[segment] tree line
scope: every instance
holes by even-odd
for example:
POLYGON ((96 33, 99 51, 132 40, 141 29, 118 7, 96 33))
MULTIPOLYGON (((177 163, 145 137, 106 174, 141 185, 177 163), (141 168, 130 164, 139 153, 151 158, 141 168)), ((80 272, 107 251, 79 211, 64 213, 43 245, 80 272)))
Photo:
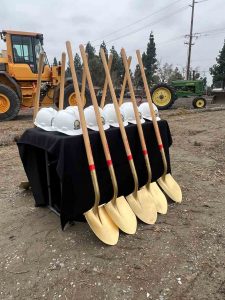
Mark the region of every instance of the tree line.
MULTIPOLYGON (((185 67, 180 71, 178 67, 174 67, 172 64, 164 63, 163 65, 157 60, 156 49, 153 32, 151 32, 149 38, 146 48, 146 51, 143 52, 142 57, 147 79, 149 85, 153 85, 162 82, 170 83, 174 80, 185 80, 185 67)), ((100 53, 96 51, 95 47, 91 45, 91 41, 86 44, 86 52, 88 55, 89 68, 93 79, 93 84, 97 87, 102 87, 105 79, 105 74, 103 65, 101 61, 100 53)), ((115 87, 119 89, 121 87, 125 73, 121 56, 113 46, 108 50, 104 40, 99 47, 104 49, 107 58, 109 54, 113 54, 113 60, 111 70, 112 81, 115 87)), ((209 69, 210 73, 213 77, 213 85, 219 87, 225 88, 225 40, 223 47, 216 59, 216 63, 209 69)), ((131 77, 135 88, 143 88, 143 84, 139 65, 137 64, 133 73, 131 71, 131 77)), ((74 57, 74 63, 78 78, 81 81, 83 69, 81 59, 77 52, 74 57)), ((203 80, 205 87, 207 83, 206 78, 201 77, 197 68, 189 70, 191 71, 190 78, 194 80, 199 79, 203 80)), ((66 76, 71 77, 69 63, 66 70, 66 76)), ((52 65, 58 65, 57 60, 55 57, 52 65)))
MULTIPOLYGON (((159 61, 157 61, 156 52, 156 47, 154 39, 154 35, 151 31, 149 38, 146 49, 142 54, 142 58, 146 73, 147 80, 150 85, 155 84, 162 81, 169 82, 172 80, 183 79, 183 77, 178 68, 173 68, 173 66, 168 64, 164 64, 161 68, 159 61)), ((88 42, 85 49, 88 57, 89 66, 93 81, 93 84, 97 87, 103 87, 105 79, 105 74, 103 65, 101 60, 100 53, 96 51, 95 47, 91 45, 91 42, 88 42)), ((113 83, 115 87, 119 89, 122 84, 125 72, 121 56, 113 46, 108 50, 106 45, 104 41, 103 41, 99 48, 103 48, 107 58, 108 58, 109 54, 112 54, 113 58, 111 70, 111 74, 113 83)), ((135 87, 138 88, 142 88, 143 86, 140 69, 138 63, 135 68, 134 72, 135 73, 131 72, 131 77, 135 87)), ((83 68, 80 56, 77 52, 74 57, 74 63, 77 74, 79 81, 81 81, 83 68)), ((68 63, 66 71, 66 77, 71 77, 71 73, 70 68, 68 63)), ((55 57, 53 63, 54 66, 58 65, 57 59, 55 57)))

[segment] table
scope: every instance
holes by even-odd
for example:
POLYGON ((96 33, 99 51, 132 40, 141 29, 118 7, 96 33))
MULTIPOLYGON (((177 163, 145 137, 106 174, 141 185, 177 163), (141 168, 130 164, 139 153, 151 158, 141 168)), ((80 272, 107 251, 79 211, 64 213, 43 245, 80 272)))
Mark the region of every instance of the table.
MULTIPOLYGON (((69 136, 56 132, 48 132, 38 128, 33 128, 25 131, 17 143, 21 159, 26 173, 31 186, 36 206, 45 206, 49 204, 49 195, 51 195, 53 208, 59 212, 61 221, 62 229, 68 221, 79 221, 84 220, 83 213, 91 208, 94 202, 94 192, 89 171, 87 159, 83 140, 83 136, 69 136), (48 169, 46 169, 46 156, 48 160, 48 169), (47 175, 49 175, 50 183, 48 187, 47 175)), ((129 195, 133 190, 133 181, 122 140, 119 128, 111 128, 106 130, 106 134, 118 183, 119 195, 129 195)), ((113 194, 111 182, 100 138, 99 132, 89 130, 89 135, 99 183, 101 198, 100 203, 104 203, 109 201, 113 194)), ((160 153, 157 144, 152 122, 148 121, 142 125, 149 154, 153 177, 153 182, 163 174, 163 166, 160 153)), ((147 173, 141 147, 136 125, 127 125, 126 130, 138 176, 140 187, 147 183, 147 173)), ((167 159, 168 165, 168 172, 171 172, 169 152, 169 148, 172 143, 172 139, 169 127, 167 121, 162 120, 158 122, 167 159)))

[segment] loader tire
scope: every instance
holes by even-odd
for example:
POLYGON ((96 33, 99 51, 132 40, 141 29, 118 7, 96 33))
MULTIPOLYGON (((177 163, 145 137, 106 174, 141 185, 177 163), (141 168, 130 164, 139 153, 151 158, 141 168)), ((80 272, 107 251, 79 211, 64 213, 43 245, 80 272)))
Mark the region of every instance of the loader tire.
MULTIPOLYGON (((64 94, 64 108, 66 108, 68 106, 76 106, 77 104, 76 95, 74 91, 74 87, 72 83, 65 87, 64 94)), ((90 94, 89 89, 86 88, 85 93, 85 103, 84 107, 86 107, 92 104, 91 98, 90 94)), ((80 87, 80 92, 81 90, 81 85, 80 87)))
POLYGON ((171 107, 176 99, 177 98, 175 92, 175 91, 172 87, 165 83, 159 83, 151 88, 151 94, 153 103, 156 105, 159 110, 165 110, 171 107))
POLYGON ((20 110, 21 102, 18 96, 14 90, 7 86, 2 84, 0 84, 0 121, 6 121, 14 119, 18 114, 19 110, 20 110))

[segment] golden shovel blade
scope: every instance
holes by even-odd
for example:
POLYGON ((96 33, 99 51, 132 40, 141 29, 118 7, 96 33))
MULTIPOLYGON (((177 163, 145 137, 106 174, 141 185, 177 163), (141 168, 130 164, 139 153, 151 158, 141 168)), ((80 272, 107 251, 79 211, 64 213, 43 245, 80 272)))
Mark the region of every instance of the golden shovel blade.
POLYGON ((149 224, 153 224, 156 222, 157 218, 157 212, 156 207, 154 201, 151 196, 151 195, 144 186, 141 190, 137 191, 137 194, 133 193, 127 196, 126 197, 127 200, 131 208, 135 214, 139 219, 145 223, 149 224))
POLYGON ((133 234, 136 232, 137 228, 137 219, 134 213, 126 200, 123 196, 119 196, 121 197, 116 198, 114 203, 111 201, 105 204, 105 208, 108 214, 115 224, 124 232, 128 234, 133 234))
POLYGON ((176 202, 181 203, 182 199, 182 193, 179 185, 178 184, 171 175, 169 173, 164 176, 160 177, 157 181, 160 186, 164 191, 172 200, 176 202))
POLYGON ((117 244, 119 237, 119 229, 113 222, 107 213, 103 204, 102 206, 98 206, 98 214, 95 213, 93 208, 88 211, 84 213, 84 215, 90 227, 94 233, 100 240, 106 244, 110 245, 114 245, 117 244))
POLYGON ((151 195, 154 200, 157 212, 161 214, 166 214, 168 209, 168 204, 165 196, 159 187, 156 182, 152 182, 148 187, 148 191, 149 191, 151 195))

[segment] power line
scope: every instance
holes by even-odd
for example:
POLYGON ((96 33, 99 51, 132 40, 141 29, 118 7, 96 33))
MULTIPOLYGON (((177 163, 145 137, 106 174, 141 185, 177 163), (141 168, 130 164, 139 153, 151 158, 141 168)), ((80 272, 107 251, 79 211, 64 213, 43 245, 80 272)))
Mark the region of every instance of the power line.
POLYGON ((93 43, 100 40, 104 40, 105 38, 115 34, 121 31, 123 31, 123 30, 133 26, 141 22, 142 22, 150 17, 151 17, 167 9, 168 8, 169 8, 173 5, 179 2, 183 1, 185 0, 177 0, 168 5, 156 11, 151 14, 144 17, 134 22, 124 26, 119 29, 116 30, 108 34, 107 34, 101 38, 96 39, 91 41, 91 43, 93 43))
MULTIPOLYGON (((144 25, 146 26, 143 26, 135 30, 131 31, 128 33, 124 34, 120 36, 107 41, 104 42, 106 43, 110 43, 123 38, 129 36, 142 30, 144 30, 150 26, 152 26, 156 24, 162 22, 160 21, 165 21, 165 17, 164 17, 152 23, 146 24, 144 25)), ((187 5, 183 7, 182 7, 174 12, 174 13, 169 14, 169 15, 166 16, 169 17, 181 12, 181 11, 186 10, 189 6, 187 5)), ((99 45, 93 45, 96 46, 101 46, 99 45)))

